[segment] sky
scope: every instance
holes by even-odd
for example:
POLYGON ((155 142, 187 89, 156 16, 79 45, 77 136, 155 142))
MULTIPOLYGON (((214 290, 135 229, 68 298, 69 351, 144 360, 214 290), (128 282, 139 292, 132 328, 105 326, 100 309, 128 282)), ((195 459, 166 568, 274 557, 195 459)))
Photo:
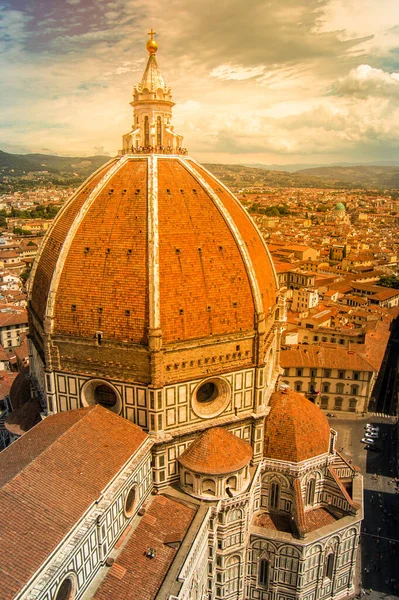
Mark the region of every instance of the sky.
POLYGON ((157 60, 165 81, 172 89, 174 123, 191 155, 203 162, 257 164, 373 162, 399 159, 399 0, 228 0, 31 0, 0 0, 0 150, 18 153, 35 152, 73 156, 114 155, 121 146, 121 136, 132 128, 132 87, 140 81, 147 57, 145 46, 150 28, 156 29, 158 46, 157 60))

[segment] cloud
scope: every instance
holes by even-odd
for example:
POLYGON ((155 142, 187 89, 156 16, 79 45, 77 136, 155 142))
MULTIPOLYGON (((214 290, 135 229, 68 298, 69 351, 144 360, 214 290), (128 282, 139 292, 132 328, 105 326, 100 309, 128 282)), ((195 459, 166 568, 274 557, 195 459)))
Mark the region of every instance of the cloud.
POLYGON ((152 26, 158 33, 159 50, 157 58, 166 82, 173 89, 175 129, 185 136, 185 143, 193 154, 210 161, 245 162, 245 156, 257 155, 257 162, 273 160, 272 155, 291 160, 295 156, 334 156, 377 152, 381 154, 397 146, 399 114, 396 106, 397 44, 399 29, 392 26, 396 0, 363 0, 366 8, 359 13, 357 0, 254 0, 250 3, 245 0, 140 0, 68 0, 64 3, 44 0, 40 3, 20 3, 25 9, 0 9, 0 46, 6 53, 0 65, 0 78, 2 82, 0 138, 9 146, 39 151, 44 145, 61 154, 91 154, 96 146, 114 154, 120 145, 120 136, 131 128, 132 116, 130 102, 133 85, 140 81, 146 55, 146 33, 152 26))
POLYGON ((392 97, 399 98, 399 72, 395 72, 389 73, 377 68, 374 68, 367 64, 363 64, 351 70, 347 76, 339 79, 338 83, 332 88, 332 92, 338 95, 360 98, 367 98, 371 96, 382 96, 387 98, 392 97))
POLYGON ((233 66, 233 65, 224 64, 215 68, 210 72, 210 76, 218 78, 222 80, 234 80, 241 81, 250 79, 258 76, 264 73, 265 69, 265 66, 251 67, 245 67, 238 65, 233 66))

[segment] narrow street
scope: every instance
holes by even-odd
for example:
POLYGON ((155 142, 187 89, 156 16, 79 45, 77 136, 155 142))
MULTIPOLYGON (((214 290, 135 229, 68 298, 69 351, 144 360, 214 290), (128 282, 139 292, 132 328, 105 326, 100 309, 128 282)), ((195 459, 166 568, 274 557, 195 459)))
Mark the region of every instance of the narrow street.
POLYGON ((370 599, 395 598, 399 597, 399 492, 394 480, 398 475, 394 457, 397 451, 395 418, 370 418, 352 419, 329 418, 330 425, 338 431, 338 448, 343 451, 344 455, 360 467, 364 480, 364 516, 359 557, 358 578, 359 589, 362 588, 370 599), (377 424, 380 429, 380 436, 377 446, 382 452, 367 451, 360 441, 363 436, 366 423, 377 424))

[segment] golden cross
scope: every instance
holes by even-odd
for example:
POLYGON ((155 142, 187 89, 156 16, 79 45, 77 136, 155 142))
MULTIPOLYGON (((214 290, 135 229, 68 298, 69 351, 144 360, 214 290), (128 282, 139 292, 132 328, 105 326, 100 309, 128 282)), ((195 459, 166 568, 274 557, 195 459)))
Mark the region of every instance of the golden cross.
POLYGON ((157 34, 156 33, 151 27, 150 33, 149 31, 147 35, 148 35, 152 36, 150 38, 150 40, 153 40, 153 36, 157 34))

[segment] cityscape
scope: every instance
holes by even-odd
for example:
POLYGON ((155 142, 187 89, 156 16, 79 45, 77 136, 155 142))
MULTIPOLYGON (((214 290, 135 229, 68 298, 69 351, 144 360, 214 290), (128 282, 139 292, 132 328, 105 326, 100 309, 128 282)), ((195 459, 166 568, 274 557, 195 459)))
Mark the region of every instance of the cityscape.
MULTIPOLYGON (((166 83, 168 68, 156 30, 149 29, 133 81, 131 129, 123 135, 117 155, 101 150, 86 156, 6 146, 0 152, 0 490, 2 502, 0 600, 299 600, 388 599, 399 597, 399 162, 385 154, 382 161, 318 163, 317 157, 284 165, 255 159, 218 161, 214 152, 191 153, 182 124, 188 127, 188 142, 193 139, 188 117, 175 123, 175 90, 166 83)), ((234 66, 234 84, 249 74, 234 66)), ((228 87, 227 70, 216 76, 228 87)))

